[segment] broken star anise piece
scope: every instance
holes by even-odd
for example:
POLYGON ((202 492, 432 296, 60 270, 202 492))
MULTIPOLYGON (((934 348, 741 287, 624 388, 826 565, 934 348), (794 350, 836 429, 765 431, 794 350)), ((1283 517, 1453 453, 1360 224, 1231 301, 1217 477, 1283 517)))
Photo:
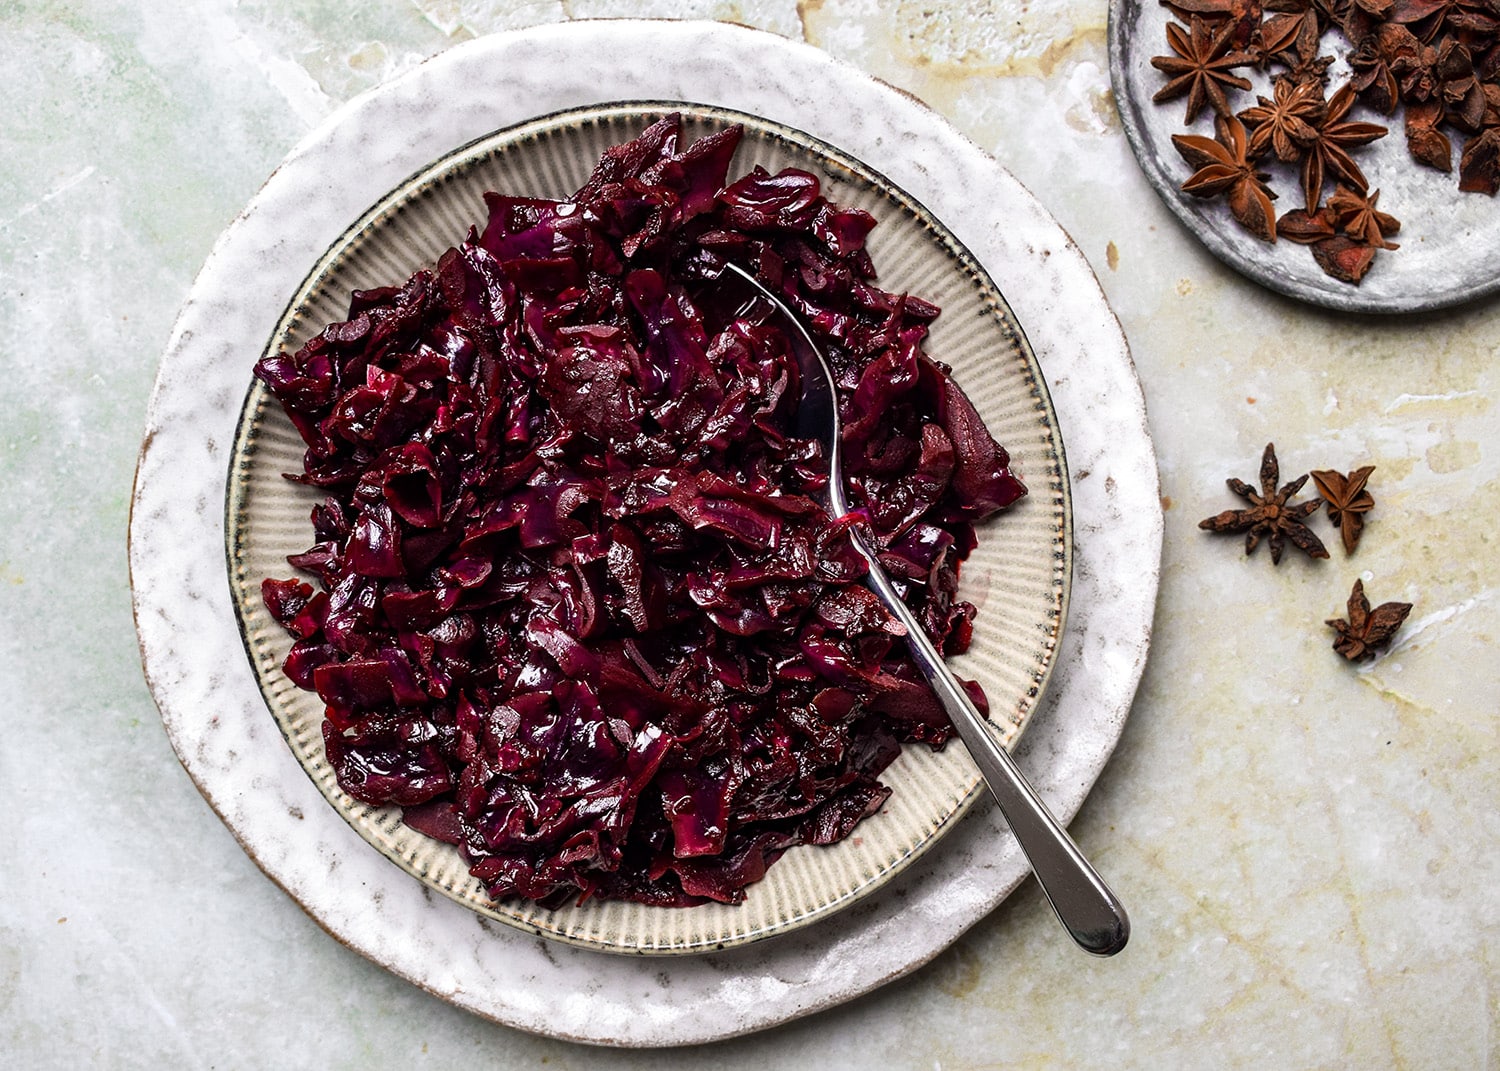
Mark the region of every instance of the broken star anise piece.
POLYGON ((1301 209, 1295 209, 1282 214, 1277 223, 1278 236, 1298 244, 1311 245, 1333 238, 1337 232, 1332 212, 1326 206, 1311 214, 1301 209))
POLYGON ((1185 192, 1204 199, 1225 194, 1232 215, 1243 226, 1262 240, 1274 243, 1276 213, 1270 201, 1276 196, 1264 183, 1268 175, 1257 170, 1248 155, 1248 134, 1239 119, 1231 116, 1217 119, 1216 140, 1197 135, 1172 135, 1172 142, 1184 159, 1197 170, 1181 186, 1185 192))
POLYGON ((1346 475, 1333 470, 1313 470, 1311 475, 1326 505, 1327 513, 1332 524, 1339 529, 1346 554, 1354 553, 1363 528, 1363 515, 1374 507, 1375 501, 1365 486, 1375 466, 1364 466, 1346 475))
POLYGON ((1358 286, 1372 267, 1377 250, 1365 243, 1342 235, 1312 243, 1311 248, 1314 259, 1326 274, 1340 281, 1358 286))
POLYGON ((1500 126, 1489 128, 1466 143, 1460 165, 1460 189, 1464 191, 1486 193, 1493 197, 1500 189, 1500 126))
POLYGON ((1348 57, 1349 64, 1354 73, 1352 85, 1365 103, 1388 116, 1393 113, 1400 99, 1400 85, 1395 73, 1391 69, 1391 64, 1403 56, 1413 55, 1421 51, 1421 42, 1404 26, 1393 23, 1384 23, 1363 39, 1348 57))
POLYGON ((1151 65, 1172 77, 1152 98, 1159 104, 1186 94, 1188 98, 1185 122, 1191 124, 1207 103, 1220 115, 1231 113, 1224 87, 1248 90, 1252 86, 1248 80, 1229 73, 1234 69, 1252 64, 1255 58, 1246 52, 1231 51, 1233 23, 1216 33, 1211 24, 1194 15, 1187 31, 1174 22, 1167 26, 1168 41, 1176 55, 1151 58, 1151 65))
POLYGON ((1260 471, 1261 493, 1234 477, 1225 481, 1232 491, 1251 503, 1251 508, 1225 511, 1198 523, 1201 529, 1217 533, 1246 532, 1246 555, 1255 550, 1262 536, 1267 536, 1273 564, 1279 564, 1285 540, 1289 540, 1310 557, 1326 559, 1330 556, 1322 541, 1302 522, 1320 507, 1322 501, 1316 498, 1292 506, 1289 501, 1301 488, 1309 476, 1305 474, 1287 483, 1278 490, 1279 468, 1273 443, 1268 443, 1264 451, 1260 471))
POLYGON ((1447 172, 1452 170, 1452 144, 1446 135, 1437 128, 1443 117, 1442 105, 1434 101, 1408 104, 1405 113, 1405 131, 1409 153, 1419 163, 1437 170, 1447 172))
POLYGON ((1235 48, 1240 49, 1247 47, 1256 35, 1263 13, 1262 0, 1160 0, 1167 7, 1185 23, 1194 17, 1200 17, 1216 26, 1226 25, 1231 31, 1231 39, 1235 48))
POLYGON ((1338 633, 1332 648, 1348 660, 1367 660, 1375 657, 1376 649, 1388 645, 1413 607, 1410 603, 1386 602, 1372 610, 1364 592, 1362 580, 1356 580, 1347 604, 1348 619, 1331 619, 1324 622, 1338 633))

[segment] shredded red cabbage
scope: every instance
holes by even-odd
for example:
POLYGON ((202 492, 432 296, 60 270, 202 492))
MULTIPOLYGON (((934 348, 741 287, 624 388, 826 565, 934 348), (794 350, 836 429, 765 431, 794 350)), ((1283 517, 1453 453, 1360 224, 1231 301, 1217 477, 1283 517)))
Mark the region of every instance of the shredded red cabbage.
POLYGON ((838 842, 890 794, 877 778, 907 741, 942 746, 952 727, 909 661, 898 624, 860 582, 866 568, 846 535, 851 523, 869 523, 883 560, 931 637, 951 654, 968 648, 975 608, 955 598, 959 566, 975 544, 974 523, 1026 493, 965 394, 920 347, 937 307, 880 290, 864 244, 874 218, 824 199, 816 176, 795 169, 726 179, 742 131, 730 128, 682 148, 675 115, 605 153, 586 185, 565 202, 487 194, 488 225, 401 286, 353 293, 348 314, 297 351, 265 357, 255 369, 308 444, 300 481, 328 492, 311 514, 316 544, 288 561, 318 582, 266 579, 264 605, 295 640, 284 671, 326 704, 325 751, 344 791, 367 804, 399 804, 410 827, 456 845, 490 895, 553 904, 596 896, 668 905, 737 901, 788 846, 838 842), (830 357, 839 380, 852 517, 833 523, 817 503, 825 468, 818 444, 787 434, 799 391, 798 368, 775 317, 715 323, 701 269, 718 258, 746 265, 801 313, 830 357))

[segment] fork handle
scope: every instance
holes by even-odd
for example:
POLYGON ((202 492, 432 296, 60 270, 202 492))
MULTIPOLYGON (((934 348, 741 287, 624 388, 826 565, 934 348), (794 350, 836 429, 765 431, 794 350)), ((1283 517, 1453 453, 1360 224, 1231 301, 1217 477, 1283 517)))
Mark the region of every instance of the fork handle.
POLYGON ((907 641, 915 661, 949 717, 999 805, 1001 813, 1030 864, 1049 903, 1074 941, 1088 953, 1109 957, 1124 948, 1129 935, 1129 920, 1122 905, 1024 776, 1014 760, 989 731, 985 721, 894 586, 863 534, 857 529, 850 530, 856 547, 869 563, 868 584, 891 613, 906 627, 907 641))

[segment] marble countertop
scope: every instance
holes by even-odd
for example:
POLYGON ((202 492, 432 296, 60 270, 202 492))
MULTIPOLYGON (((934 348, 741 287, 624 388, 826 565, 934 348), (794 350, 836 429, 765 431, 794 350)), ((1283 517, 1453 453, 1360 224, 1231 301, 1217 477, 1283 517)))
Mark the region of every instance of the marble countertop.
POLYGON ((1488 521, 1500 504, 1497 301, 1404 319, 1349 317, 1300 305, 1257 288, 1211 258, 1161 205, 1132 160, 1109 90, 1103 2, 829 0, 657 3, 466 0, 204 0, 190 5, 22 0, 0 9, 0 115, 0 673, 5 695, 0 777, 10 809, 0 873, 0 1048, 18 1068, 368 1066, 886 1068, 1470 1068, 1500 1065, 1500 899, 1495 732, 1499 568, 1488 521), (124 541, 132 473, 153 376, 178 306, 217 236, 296 141, 343 101, 457 42, 498 29, 608 15, 688 15, 740 22, 809 42, 923 99, 1011 169, 1059 220, 1092 263, 1130 342, 1150 411, 1167 513, 1153 653, 1124 737, 1072 830, 1130 906, 1135 935, 1121 957, 1089 961, 1064 944, 1031 882, 928 966, 847 1006, 746 1038, 698 1049, 636 1053, 581 1048, 492 1025, 425 994, 332 941, 248 859, 178 766, 142 678, 132 624, 124 541), (1373 464, 1377 505, 1355 558, 1270 560, 1197 530, 1197 520, 1233 504, 1223 477, 1253 478, 1266 441, 1276 441, 1285 473, 1373 464), (1395 648, 1368 666, 1346 665, 1328 646, 1354 579, 1375 598, 1415 604, 1395 648))

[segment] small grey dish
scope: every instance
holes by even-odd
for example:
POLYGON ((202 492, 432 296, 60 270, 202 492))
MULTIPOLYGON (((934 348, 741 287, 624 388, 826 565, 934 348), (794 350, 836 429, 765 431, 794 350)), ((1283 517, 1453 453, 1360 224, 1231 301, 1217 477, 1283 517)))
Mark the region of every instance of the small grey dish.
MULTIPOLYGON (((1111 83, 1130 146, 1149 181, 1168 208, 1217 257, 1253 281, 1289 297, 1339 311, 1371 313, 1411 313, 1447 308, 1500 292, 1500 200, 1459 190, 1457 173, 1441 173, 1417 164, 1407 152, 1400 111, 1387 118, 1357 102, 1349 117, 1390 127, 1388 135, 1352 153, 1373 190, 1381 191, 1380 209, 1398 218, 1403 226, 1392 238, 1402 248, 1378 253, 1373 267, 1359 286, 1343 283, 1324 274, 1306 247, 1286 241, 1265 243, 1235 223, 1222 199, 1199 199, 1179 188, 1192 171, 1175 150, 1170 137, 1181 132, 1213 137, 1213 110, 1206 107, 1189 129, 1184 127, 1185 98, 1155 104, 1152 98, 1168 78, 1150 65, 1151 57, 1172 54, 1164 31, 1174 15, 1157 0, 1110 0, 1108 30, 1111 83)), ((1295 165, 1264 159, 1260 166, 1271 173, 1270 188, 1279 194, 1277 214, 1303 206, 1295 165)), ((1255 105, 1257 96, 1271 97, 1271 77, 1247 67, 1233 72, 1252 81, 1253 90, 1232 92, 1230 103, 1236 112, 1255 105)), ((1335 55, 1328 82, 1330 95, 1349 78, 1337 32, 1324 36, 1324 51, 1335 55)))

